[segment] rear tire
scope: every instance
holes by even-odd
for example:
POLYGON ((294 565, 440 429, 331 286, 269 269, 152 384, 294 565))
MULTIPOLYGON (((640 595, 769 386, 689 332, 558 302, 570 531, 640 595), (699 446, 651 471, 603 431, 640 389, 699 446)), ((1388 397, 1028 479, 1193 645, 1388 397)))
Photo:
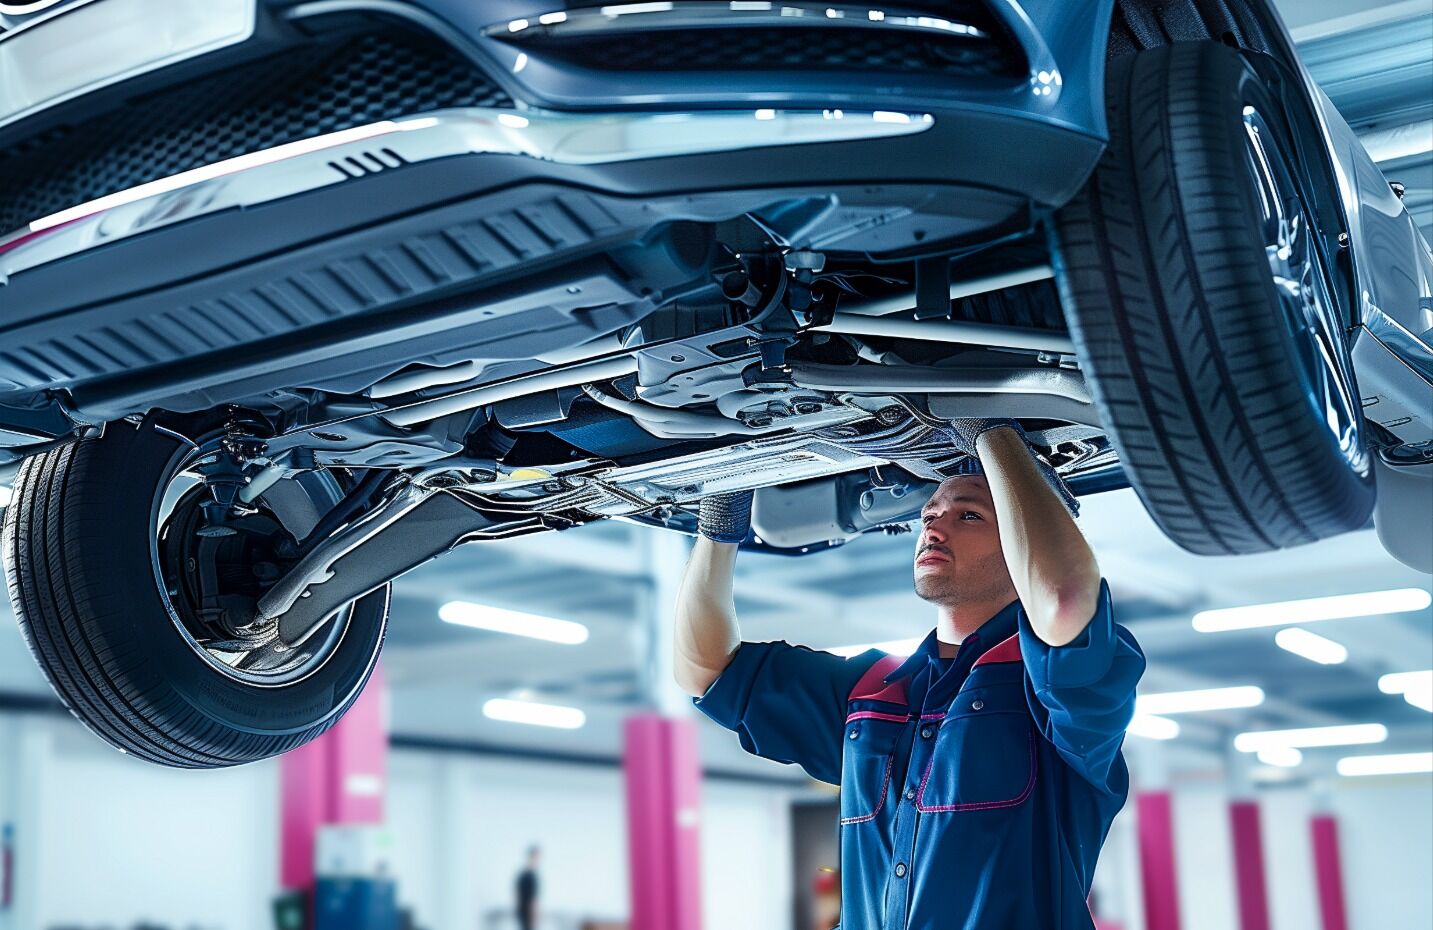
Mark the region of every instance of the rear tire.
MULTIPOLYGON (((1153 48, 1111 62, 1107 88, 1111 144, 1086 189, 1056 216, 1057 260, 1062 301, 1096 403, 1132 485, 1157 524, 1179 545, 1201 555, 1250 553, 1307 543, 1366 525, 1374 500, 1373 474, 1345 339, 1349 297, 1332 281, 1329 244, 1338 232, 1318 229, 1314 210, 1304 206, 1299 233, 1309 251, 1307 287, 1276 289, 1273 267, 1280 251, 1266 249, 1270 198, 1262 198, 1249 126, 1250 114, 1260 118, 1262 143, 1290 154, 1298 149, 1281 83, 1264 81, 1242 54, 1213 41, 1153 48), (1316 296, 1323 287, 1328 320, 1289 299, 1290 292, 1316 296)), ((1290 179, 1307 205, 1313 182, 1292 155, 1290 179)))
POLYGON ((221 672, 184 638, 161 591, 151 551, 155 493, 183 444, 158 430, 113 423, 101 439, 79 442, 30 458, 22 464, 0 536, 10 597, 27 643, 60 699, 81 722, 121 751, 166 766, 210 769, 261 760, 291 750, 317 737, 335 723, 359 695, 376 662, 386 626, 388 590, 383 588, 355 602, 343 634, 321 665, 300 679, 269 686, 243 682, 221 672))

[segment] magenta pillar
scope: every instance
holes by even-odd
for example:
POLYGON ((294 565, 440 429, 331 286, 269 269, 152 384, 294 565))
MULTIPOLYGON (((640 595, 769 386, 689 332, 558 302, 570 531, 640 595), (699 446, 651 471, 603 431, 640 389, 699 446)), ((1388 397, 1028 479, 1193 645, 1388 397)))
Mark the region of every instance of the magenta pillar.
POLYGON ((1270 924, 1259 808, 1256 801, 1233 801, 1229 807, 1240 930, 1270 930, 1270 924))
POLYGON ((1337 822, 1334 817, 1327 815, 1316 815, 1311 820, 1312 843, 1316 882, 1322 919, 1322 930, 1348 930, 1342 879, 1337 822))
POLYGON ((388 736, 383 697, 384 685, 381 666, 375 670, 363 693, 339 722, 324 735, 280 759, 281 799, 281 885, 287 890, 311 889, 315 881, 314 847, 321 826, 339 824, 378 824, 383 821, 388 736))
POLYGON ((1136 810, 1145 917, 1147 930, 1181 930, 1173 826, 1172 797, 1168 791, 1151 791, 1138 794, 1136 798, 1136 810))
POLYGON ((624 770, 626 789, 631 900, 631 930, 700 930, 700 769, 695 721, 648 714, 630 716, 624 724, 624 770))

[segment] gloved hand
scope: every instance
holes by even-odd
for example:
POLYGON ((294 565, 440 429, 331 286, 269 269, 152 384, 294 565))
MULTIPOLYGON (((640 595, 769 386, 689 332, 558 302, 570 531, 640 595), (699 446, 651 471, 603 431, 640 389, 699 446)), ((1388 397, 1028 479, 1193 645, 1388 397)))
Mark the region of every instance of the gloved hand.
POLYGON ((716 542, 738 544, 745 541, 750 529, 752 506, 754 491, 719 493, 702 499, 699 511, 699 531, 701 535, 716 542))
POLYGON ((984 419, 980 418, 958 418, 951 421, 945 432, 953 446, 959 451, 972 456, 977 455, 977 440, 980 435, 992 429, 1003 427, 1011 427, 1024 439, 1025 433, 1017 421, 1007 418, 984 419))
POLYGON ((1060 497, 1069 511, 1077 517, 1079 510, 1078 500, 1054 468, 1031 447, 1023 429, 1014 419, 1002 418, 983 419, 979 418, 957 418, 944 431, 954 448, 970 456, 967 473, 983 474, 983 468, 979 460, 976 443, 980 435, 992 429, 1003 427, 1010 427, 1025 441, 1037 466, 1047 481, 1060 497))

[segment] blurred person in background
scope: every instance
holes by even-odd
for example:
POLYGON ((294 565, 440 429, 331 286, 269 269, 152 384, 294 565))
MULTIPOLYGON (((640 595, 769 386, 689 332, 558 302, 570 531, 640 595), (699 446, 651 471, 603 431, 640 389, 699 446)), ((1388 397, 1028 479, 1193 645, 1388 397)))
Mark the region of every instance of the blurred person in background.
POLYGON ((675 678, 709 717, 738 734, 744 749, 767 758, 801 765, 814 779, 840 785, 842 925, 849 930, 961 927, 970 930, 1093 930, 1087 899, 1099 850, 1129 791, 1129 775, 1120 750, 1146 660, 1128 630, 1114 623, 1109 589, 1075 520, 1078 502, 1012 419, 957 419, 943 429, 959 458, 923 507, 913 569, 915 594, 938 608, 936 627, 910 657, 887 656, 873 649, 851 659, 782 642, 742 642, 734 608, 733 576, 738 547, 750 534, 752 491, 719 495, 702 500, 699 532, 681 587, 677 607, 675 678))
POLYGON ((540 857, 540 848, 534 844, 528 849, 526 865, 518 875, 515 883, 516 911, 517 922, 520 930, 533 930, 537 926, 539 907, 538 903, 539 893, 539 883, 538 868, 540 857))

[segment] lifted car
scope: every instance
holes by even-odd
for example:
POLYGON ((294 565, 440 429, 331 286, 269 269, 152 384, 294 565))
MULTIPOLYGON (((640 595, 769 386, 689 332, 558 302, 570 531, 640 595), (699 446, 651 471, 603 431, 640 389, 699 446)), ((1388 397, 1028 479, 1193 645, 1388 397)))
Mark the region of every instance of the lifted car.
POLYGON ((1299 545, 1365 526, 1377 502, 1390 549, 1414 565, 1433 561, 1401 520, 1430 489, 1433 258, 1395 193, 1301 65, 1268 0, 957 0, 871 4, 508 0, 79 0, 50 4, 0 31, 0 109, 0 462, 19 463, 3 533, 10 595, 34 655, 71 711, 115 747, 160 764, 209 768, 262 759, 299 746, 331 726, 361 691, 382 646, 390 581, 462 543, 562 529, 613 517, 690 533, 702 495, 758 487, 751 547, 802 554, 903 525, 958 458, 939 427, 956 416, 1014 417, 1078 494, 1131 484, 1163 531, 1191 552, 1231 555, 1299 545))

